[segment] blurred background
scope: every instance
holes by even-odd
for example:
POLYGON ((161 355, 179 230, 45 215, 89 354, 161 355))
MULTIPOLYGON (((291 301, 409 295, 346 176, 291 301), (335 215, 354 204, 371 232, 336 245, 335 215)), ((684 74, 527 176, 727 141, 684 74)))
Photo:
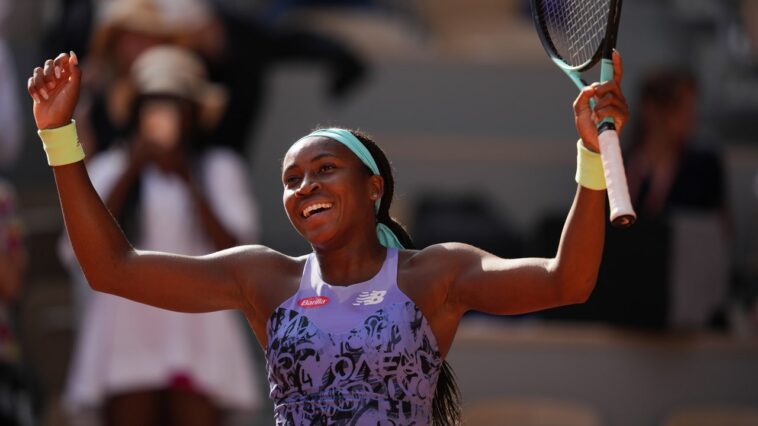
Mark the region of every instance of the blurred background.
MULTIPOLYGON (((0 348, 4 396, 0 403, 0 423, 55 426, 101 424, 107 390, 96 385, 83 392, 73 365, 92 365, 83 344, 87 321, 101 323, 91 312, 94 302, 68 252, 51 172, 39 144, 25 87, 32 68, 63 51, 76 50, 84 70, 84 91, 76 117, 89 154, 87 167, 112 170, 91 160, 130 147, 135 139, 134 109, 143 88, 134 82, 134 63, 145 50, 166 43, 193 53, 202 66, 197 78, 220 90, 193 102, 204 107, 192 147, 203 155, 217 149, 234 158, 245 183, 232 186, 250 201, 240 208, 250 219, 248 238, 294 256, 310 250, 289 224, 281 204, 280 162, 290 144, 317 126, 335 125, 361 129, 374 137, 392 159, 397 183, 394 212, 421 246, 443 241, 465 241, 506 257, 553 256, 575 189, 575 132, 571 107, 577 88, 550 63, 536 36, 526 0, 0 0, 0 348)), ((515 318, 470 315, 463 321, 449 359, 459 378, 468 424, 568 425, 758 425, 758 61, 758 0, 633 0, 624 3, 618 47, 624 58, 624 91, 633 113, 622 135, 630 187, 640 219, 631 230, 610 230, 597 289, 588 303, 515 318)), ((244 331, 244 351, 256 396, 233 403, 209 391, 210 404, 222 413, 216 424, 273 425, 262 354, 251 333, 244 331)), ((167 222, 190 211, 165 211, 167 222)), ((97 340, 101 353, 113 344, 97 340)), ((128 418, 120 424, 144 424, 128 418)))

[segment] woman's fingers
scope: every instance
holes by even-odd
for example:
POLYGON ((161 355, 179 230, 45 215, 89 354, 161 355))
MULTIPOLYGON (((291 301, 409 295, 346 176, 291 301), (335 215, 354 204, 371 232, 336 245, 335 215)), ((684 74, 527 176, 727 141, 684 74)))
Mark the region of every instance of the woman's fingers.
POLYGON ((54 90, 56 86, 56 82, 54 72, 53 60, 48 59, 44 64, 43 71, 43 78, 45 82, 46 88, 50 91, 54 90))
POLYGON ((32 83, 35 90, 41 97, 42 99, 47 100, 49 99, 49 94, 45 87, 44 74, 44 70, 40 67, 36 67, 33 72, 32 79, 32 83))
POLYGON ((75 52, 71 51, 70 53, 69 60, 69 71, 73 74, 77 73, 79 69, 79 65, 78 58, 75 52))
POLYGON ((81 78, 81 70, 79 66, 78 58, 75 52, 72 51, 61 60, 65 68, 67 74, 67 78, 78 93, 81 78))
POLYGON ((610 95, 611 96, 616 97, 620 99, 624 102, 626 102, 625 98, 618 82, 614 80, 603 83, 596 85, 596 94, 598 98, 602 98, 610 95))
POLYGON ((591 109, 590 100, 596 96, 596 89, 599 83, 594 83, 593 85, 587 86, 581 91, 579 95, 575 100, 573 106, 576 115, 584 113, 591 113, 591 109))
POLYGON ((40 96, 37 91, 34 85, 34 78, 30 77, 27 82, 27 90, 30 95, 33 99, 35 103, 40 103, 41 101, 40 96))
POLYGON ((622 80, 623 74, 623 64, 622 60, 621 55, 615 48, 612 53, 612 60, 614 67, 614 81, 620 86, 622 80))
POLYGON ((623 111, 628 111, 628 106, 624 98, 619 96, 614 93, 608 93, 603 95, 598 91, 595 100, 595 109, 598 110, 603 108, 607 106, 614 106, 618 108, 623 111))
POLYGON ((628 119, 629 113, 627 103, 620 86, 623 75, 623 68, 620 54, 614 50, 613 54, 614 78, 603 83, 595 83, 584 88, 576 99, 573 106, 574 110, 576 128, 586 147, 594 151, 599 152, 597 127, 600 122, 608 117, 613 118, 617 130, 620 131, 628 119))
POLYGON ((67 70, 68 66, 68 54, 64 53, 60 53, 53 61, 54 71, 54 75, 57 80, 61 80, 67 77, 69 74, 67 70))
POLYGON ((609 117, 613 119, 616 130, 620 132, 626 122, 628 118, 628 113, 626 109, 622 106, 617 105, 613 104, 614 105, 606 105, 595 109, 595 116, 597 121, 600 122, 605 119, 609 117))
POLYGON ((597 83, 584 88, 576 99, 573 104, 575 119, 575 124, 579 135, 587 148, 597 152, 599 149, 598 142, 596 118, 591 105, 591 100, 596 97, 597 83))
MULTIPOLYGON (((36 103, 50 99, 52 92, 68 82, 70 77, 78 77, 79 73, 77 58, 73 52, 69 53, 61 53, 54 59, 47 60, 42 67, 36 67, 33 72, 27 83, 27 90, 36 103)), ((79 82, 74 80, 73 85, 79 82)))
POLYGON ((76 57, 72 54, 60 54, 54 59, 46 60, 42 67, 35 68, 27 82, 27 90, 34 101, 33 112, 38 128, 43 129, 59 127, 70 122, 75 107, 78 99, 81 73, 78 67, 76 57))
POLYGON ((620 130, 627 121, 629 113, 627 102, 616 80, 598 85, 596 89, 595 106, 595 113, 598 120, 602 120, 607 117, 613 118, 616 123, 617 130, 620 130))

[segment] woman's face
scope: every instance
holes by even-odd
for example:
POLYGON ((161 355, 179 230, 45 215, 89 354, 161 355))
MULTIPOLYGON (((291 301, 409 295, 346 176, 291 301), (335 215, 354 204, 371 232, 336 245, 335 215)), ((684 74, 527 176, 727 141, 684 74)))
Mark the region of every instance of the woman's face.
POLYGON ((374 203, 382 194, 383 181, 381 177, 371 175, 364 164, 346 147, 337 141, 322 137, 309 137, 299 141, 289 149, 283 161, 282 174, 284 207, 291 222, 297 231, 314 246, 344 243, 346 239, 365 234, 360 230, 374 229, 375 223, 374 203))

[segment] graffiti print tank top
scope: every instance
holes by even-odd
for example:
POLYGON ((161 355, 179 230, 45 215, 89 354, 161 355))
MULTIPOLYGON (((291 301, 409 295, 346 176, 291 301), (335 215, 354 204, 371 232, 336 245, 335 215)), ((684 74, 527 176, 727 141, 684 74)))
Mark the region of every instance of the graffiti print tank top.
POLYGON ((398 249, 389 248, 380 272, 368 281, 348 286, 331 286, 322 279, 318 262, 314 254, 308 256, 298 292, 278 307, 267 322, 268 346, 266 353, 271 397, 275 404, 274 412, 277 425, 412 425, 423 426, 431 424, 432 401, 442 361, 432 330, 419 309, 397 286, 398 249))

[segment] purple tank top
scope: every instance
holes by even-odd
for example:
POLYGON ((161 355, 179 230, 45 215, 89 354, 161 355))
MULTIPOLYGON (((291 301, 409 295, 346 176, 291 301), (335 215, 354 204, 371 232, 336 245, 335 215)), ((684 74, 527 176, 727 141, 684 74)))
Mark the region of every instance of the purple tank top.
POLYGON ((397 249, 390 248, 380 272, 368 281, 348 286, 331 286, 322 279, 318 262, 314 254, 308 256, 298 292, 278 307, 267 322, 268 346, 266 353, 271 397, 275 404, 274 414, 277 425, 431 425, 432 402, 442 361, 435 338, 429 325, 419 309, 397 286, 397 249))

